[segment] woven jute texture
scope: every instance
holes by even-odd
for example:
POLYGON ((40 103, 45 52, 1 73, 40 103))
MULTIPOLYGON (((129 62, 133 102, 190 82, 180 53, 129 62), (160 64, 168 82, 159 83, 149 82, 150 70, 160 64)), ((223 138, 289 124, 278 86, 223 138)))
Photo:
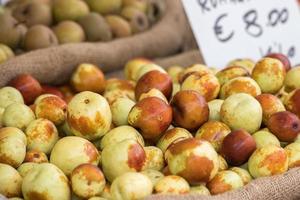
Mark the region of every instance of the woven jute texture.
POLYGON ((123 67, 127 60, 136 57, 146 57, 151 58, 167 56, 178 52, 184 48, 184 45, 190 43, 192 35, 180 0, 165 0, 166 4, 166 11, 162 19, 148 31, 127 38, 115 40, 111 42, 103 43, 90 43, 70 44, 62 45, 50 48, 33 51, 16 57, 1 65, 0 66, 0 86, 2 86, 18 74, 23 73, 30 73, 43 83, 59 84, 65 81, 76 66, 81 63, 87 62, 96 64, 101 67, 104 72, 116 70, 123 67))
POLYGON ((244 187, 238 190, 230 192, 225 193, 221 195, 212 196, 192 195, 184 195, 180 196, 168 195, 153 195, 145 199, 148 200, 300 200, 300 169, 296 168, 289 171, 281 175, 274 176, 265 178, 260 178, 253 181, 244 187))
POLYGON ((204 63, 203 57, 202 56, 199 50, 191 50, 183 53, 160 59, 156 59, 155 62, 156 63, 165 68, 172 66, 177 65, 184 67, 187 67, 197 63, 197 64, 201 64, 204 63))

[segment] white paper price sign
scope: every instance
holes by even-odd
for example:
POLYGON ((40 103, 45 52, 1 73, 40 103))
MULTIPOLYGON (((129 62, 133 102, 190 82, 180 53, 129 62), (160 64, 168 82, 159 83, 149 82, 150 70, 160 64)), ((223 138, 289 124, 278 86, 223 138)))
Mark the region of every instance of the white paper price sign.
POLYGON ((300 16, 299 7, 296 0, 182 0, 197 41, 199 47, 207 64, 211 66, 224 67, 230 60, 238 58, 251 58, 256 60, 272 52, 285 54, 290 58, 293 64, 300 64, 300 16))
POLYGON ((0 5, 4 5, 5 4, 9 1, 11 0, 0 0, 0 5))

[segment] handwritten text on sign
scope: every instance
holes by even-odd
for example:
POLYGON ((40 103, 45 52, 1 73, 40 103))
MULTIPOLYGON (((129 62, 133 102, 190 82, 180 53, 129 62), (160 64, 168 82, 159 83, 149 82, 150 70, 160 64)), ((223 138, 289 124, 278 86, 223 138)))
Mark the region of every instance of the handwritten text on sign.
POLYGON ((288 56, 291 60, 293 64, 300 64, 300 14, 297 0, 182 0, 196 38, 199 46, 206 62, 209 65, 223 68, 231 59, 242 58, 251 58, 256 60, 269 53, 274 52, 279 52, 288 56))

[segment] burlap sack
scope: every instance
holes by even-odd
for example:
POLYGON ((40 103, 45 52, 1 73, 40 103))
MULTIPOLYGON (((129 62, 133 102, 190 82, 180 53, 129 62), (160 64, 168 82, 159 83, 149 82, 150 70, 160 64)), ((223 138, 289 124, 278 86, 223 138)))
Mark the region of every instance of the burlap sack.
POLYGON ((300 200, 300 172, 299 168, 291 170, 288 172, 281 175, 265 178, 260 178, 255 180, 251 182, 247 185, 238 190, 214 196, 190 195, 177 196, 171 195, 153 195, 145 199, 148 200, 300 200))
POLYGON ((150 58, 159 57, 170 55, 180 51, 186 41, 190 41, 191 32, 180 0, 166 0, 166 12, 162 19, 148 31, 134 36, 105 43, 94 43, 68 44, 40 50, 27 53, 12 59, 4 64, 0 65, 0 87, 5 84, 17 74, 24 73, 29 73, 38 78, 41 82, 46 83, 60 84, 66 80, 76 65, 85 62, 94 63, 98 65, 106 72, 122 68, 126 61, 134 57, 146 57, 150 58))

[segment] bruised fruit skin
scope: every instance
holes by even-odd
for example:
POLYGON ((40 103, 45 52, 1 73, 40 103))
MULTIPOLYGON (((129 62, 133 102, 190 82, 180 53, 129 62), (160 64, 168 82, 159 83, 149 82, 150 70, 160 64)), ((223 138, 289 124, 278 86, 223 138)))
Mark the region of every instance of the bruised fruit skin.
POLYGON ((258 62, 255 66, 252 73, 252 78, 257 82, 261 89, 263 93, 269 93, 273 94, 277 92, 282 88, 284 80, 286 75, 286 71, 281 61, 271 58, 264 58, 258 62))
POLYGON ((139 70, 139 69, 143 67, 143 65, 149 64, 153 62, 145 58, 134 58, 136 59, 129 60, 125 65, 124 70, 125 76, 127 80, 131 80, 136 81, 137 79, 137 73, 139 70))
POLYGON ((50 157, 50 163, 54 164, 58 167, 68 176, 70 175, 74 168, 81 164, 86 163, 92 164, 94 165, 98 165, 100 157, 99 153, 97 149, 92 143, 87 140, 86 139, 74 136, 69 136, 61 139, 55 144, 51 152, 50 157))
POLYGON ((248 159, 255 150, 256 149, 256 145, 255 141, 251 135, 247 132, 244 130, 235 130, 237 131, 233 131, 224 138, 220 151, 228 163, 229 164, 233 166, 239 166, 247 162, 248 159))
POLYGON ((249 171, 252 177, 256 178, 270 176, 285 173, 288 169, 288 158, 287 154, 284 150, 283 148, 273 145, 268 145, 261 148, 259 148, 253 153, 249 159, 248 164, 249 171))
POLYGON ((272 114, 276 113, 277 112, 285 111, 285 108, 283 104, 280 100, 280 99, 275 96, 271 94, 263 94, 256 96, 256 98, 260 104, 262 108, 263 114, 263 122, 266 126, 267 124, 267 123, 272 114))
POLYGON ((285 99, 284 103, 287 109, 288 110, 294 113, 295 114, 300 118, 300 89, 297 89, 295 90, 289 94, 288 95, 285 99))
POLYGON ((218 171, 219 167, 219 162, 218 155, 214 149, 209 142, 203 140, 191 138, 189 139, 183 140, 176 143, 169 147, 168 151, 171 153, 168 156, 168 164, 171 174, 178 175, 184 178, 191 184, 198 184, 202 182, 207 182, 211 180, 215 176, 218 171))
POLYGON ((148 147, 144 147, 145 152, 146 156, 146 161, 143 167, 143 170, 150 169, 157 170, 159 171, 163 169, 165 164, 164 163, 164 156, 162 151, 158 147, 152 146, 146 146, 148 147))
POLYGON ((288 166, 290 170, 290 168, 299 167, 300 165, 300 143, 296 142, 294 143, 292 143, 286 146, 284 149, 287 154, 288 158, 288 166))
POLYGON ((35 78, 30 75, 26 74, 22 74, 13 79, 8 83, 8 85, 15 88, 20 91, 24 99, 25 103, 25 104, 29 104, 33 103, 36 98, 42 93, 42 88, 40 84, 35 78))
POLYGON ((109 105, 104 97, 96 93, 87 91, 76 94, 69 103, 67 109, 67 122, 70 128, 74 135, 80 136, 89 139, 97 139, 103 136, 109 131, 112 119, 112 117, 109 105))
POLYGON ((209 113, 209 108, 207 103, 204 97, 200 95, 201 94, 197 92, 192 90, 184 90, 186 91, 181 91, 176 94, 171 101, 170 105, 172 106, 173 114, 173 123, 178 126, 185 128, 190 131, 194 131, 198 129, 201 125, 208 121, 209 113))
POLYGON ((143 137, 141 135, 137 130, 130 126, 124 125, 126 126, 121 126, 111 129, 106 135, 105 134, 101 140, 101 144, 100 145, 102 151, 106 146, 110 146, 118 143, 124 140, 131 139, 133 139, 143 146, 145 146, 143 137))
POLYGON ((25 157, 24 162, 37 163, 48 163, 48 159, 46 154, 43 152, 35 150, 30 150, 26 152, 26 156, 25 157))
POLYGON ((265 57, 272 58, 276 59, 280 61, 281 61, 287 73, 290 69, 291 71, 291 64, 288 58, 288 57, 283 54, 279 53, 273 53, 269 54, 265 57))
POLYGON ((191 133, 187 130, 183 128, 177 127, 175 128, 174 128, 167 130, 159 140, 156 145, 157 147, 161 149, 163 153, 173 144, 180 141, 186 139, 191 138, 193 137, 191 133))
POLYGON ((70 178, 72 187, 72 191, 78 196, 82 198, 89 198, 98 195, 100 195, 104 188, 106 183, 105 178, 101 170, 96 166, 89 164, 82 164, 78 166, 72 171, 70 178))
POLYGON ((240 94, 236 94, 232 95, 225 100, 221 107, 220 116, 221 116, 221 120, 231 128, 231 130, 245 129, 247 131, 251 134, 255 132, 260 128, 262 121, 262 109, 259 103, 255 98, 250 95, 242 93, 238 93, 240 94))
POLYGON ((180 195, 189 193, 190 189, 190 187, 187 181, 183 178, 179 176, 173 175, 168 175, 159 180, 154 187, 154 192, 158 194, 180 194, 180 195))
POLYGON ((92 64, 88 64, 84 63, 79 65, 76 70, 73 74, 71 78, 71 84, 75 90, 76 91, 78 92, 89 91, 97 93, 101 93, 104 91, 105 87, 105 78, 103 72, 96 66, 92 64))
POLYGON ((285 89, 288 92, 290 92, 296 89, 300 89, 300 84, 299 80, 300 74, 300 66, 298 66, 293 68, 289 71, 288 71, 287 75, 286 75, 284 83, 285 89))
POLYGON ((229 81, 230 80, 239 77, 246 77, 250 76, 250 74, 247 69, 243 68, 245 67, 237 66, 230 66, 232 67, 228 67, 216 73, 216 77, 218 78, 220 85, 222 85, 229 81))
POLYGON ((156 97, 148 97, 138 102, 131 110, 129 114, 128 119, 129 124, 136 128, 140 129, 143 136, 146 139, 154 140, 161 136, 162 133, 167 130, 171 123, 172 119, 172 108, 162 100, 156 97))
POLYGON ((0 108, 5 108, 11 104, 14 103, 24 103, 24 101, 21 93, 16 89, 12 87, 4 87, 0 89, 0 108))
POLYGON ((226 82, 222 87, 220 91, 220 97, 221 99, 225 99, 233 94, 242 93, 246 93, 254 97, 261 94, 261 90, 259 86, 254 80, 249 77, 236 77, 238 78, 234 78, 226 82))
POLYGON ((25 133, 27 137, 27 149, 40 151, 46 154, 50 153, 53 147, 58 140, 59 139, 58 132, 54 124, 50 121, 46 119, 38 118, 40 119, 35 120, 30 123, 26 129, 25 133))
POLYGON ((9 127, 14 127, 18 128, 22 130, 25 130, 28 125, 34 120, 35 120, 35 116, 32 110, 27 106, 23 104, 18 103, 14 103, 5 108, 2 118, 2 122, 4 126, 9 127))
POLYGON ((22 192, 25 199, 48 199, 46 198, 52 199, 69 200, 71 197, 71 192, 68 183, 68 179, 61 170, 54 165, 49 163, 43 163, 36 166, 31 170, 27 174, 23 179, 22 188, 22 192))
POLYGON ((231 132, 230 128, 225 124, 221 122, 217 121, 208 121, 200 127, 200 128, 196 133, 195 138, 202 139, 207 141, 210 142, 216 151, 219 152, 222 143, 224 138, 231 132))
POLYGON ((243 186, 244 185, 242 180, 241 178, 238 174, 234 172, 229 170, 225 170, 225 171, 218 172, 218 173, 207 185, 207 186, 210 191, 210 192, 212 195, 221 194, 225 192, 237 189, 243 186))
POLYGON ((22 193, 21 189, 22 183, 22 178, 16 169, 15 169, 9 165, 1 163, 0 164, 0 183, 1 181, 0 189, 0 193, 8 198, 13 197, 21 197, 22 193))
POLYGON ((35 114, 37 117, 38 118, 42 118, 47 119, 54 123, 56 125, 60 125, 65 121, 65 117, 67 106, 66 102, 57 96, 53 95, 41 95, 35 102, 35 114))
POLYGON ((117 177, 127 172, 137 172, 141 171, 143 166, 146 161, 146 155, 144 150, 142 146, 135 140, 131 139, 127 139, 113 145, 107 146, 103 149, 101 156, 102 158, 102 168, 104 173, 107 180, 111 182, 117 177))
POLYGON ((148 177, 151 181, 154 187, 158 181, 164 177, 163 173, 159 171, 151 169, 148 169, 144 170, 140 173, 148 177))
POLYGON ((111 186, 111 189, 112 199, 117 200, 124 200, 143 199, 152 194, 153 189, 153 185, 150 179, 146 176, 141 173, 131 172, 127 172, 114 180, 111 186))
POLYGON ((218 80, 213 74, 209 73, 202 75, 196 72, 188 76, 184 81, 181 86, 181 90, 194 90, 198 92, 205 97, 206 101, 210 101, 217 98, 218 95, 220 90, 220 84, 218 80))
POLYGON ((164 94, 167 99, 171 99, 170 98, 172 94, 172 80, 170 76, 168 74, 160 72, 161 71, 153 70, 155 71, 151 71, 145 74, 139 79, 135 88, 135 98, 138 100, 140 97, 142 93, 148 92, 152 89, 155 88, 159 90, 164 94))
POLYGON ((256 143, 257 148, 259 148, 263 147, 267 145, 273 145, 281 147, 280 146, 280 142, 275 135, 267 131, 261 130, 259 131, 254 133, 252 136, 254 139, 256 143))
POLYGON ((288 111, 284 111, 282 112, 278 112, 272 115, 268 121, 267 126, 268 128, 280 141, 285 142, 293 142, 297 137, 300 132, 300 119, 294 114, 288 111))

